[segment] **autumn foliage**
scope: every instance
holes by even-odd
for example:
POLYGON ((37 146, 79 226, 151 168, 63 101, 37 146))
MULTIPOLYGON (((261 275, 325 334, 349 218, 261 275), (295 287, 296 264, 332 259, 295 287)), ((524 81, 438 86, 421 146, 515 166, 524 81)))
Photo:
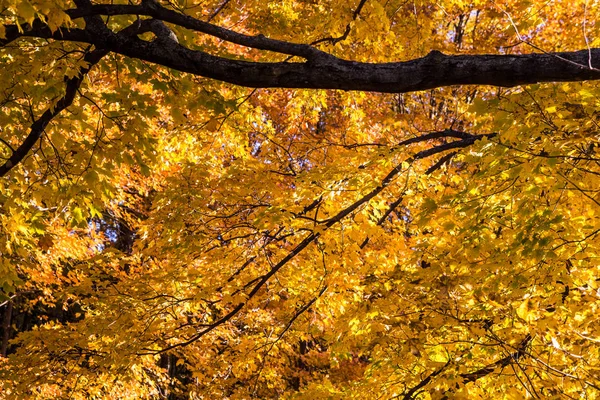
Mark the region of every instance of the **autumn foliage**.
POLYGON ((487 1, 189 0, 92 2, 85 0, 1 0, 0 13, 0 215, 0 399, 234 399, 267 398, 328 399, 443 399, 600 398, 600 83, 600 42, 599 3, 590 1, 487 1), (400 80, 386 86, 383 68, 400 80))

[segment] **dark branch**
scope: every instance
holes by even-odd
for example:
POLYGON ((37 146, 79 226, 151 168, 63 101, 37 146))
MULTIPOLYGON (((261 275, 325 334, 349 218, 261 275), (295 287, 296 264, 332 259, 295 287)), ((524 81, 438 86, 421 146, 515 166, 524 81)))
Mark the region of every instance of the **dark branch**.
MULTIPOLYGON (((95 15, 94 14, 84 17, 84 20, 88 29, 98 34, 104 33, 107 29, 105 24, 100 15, 95 15)), ((79 9, 84 9, 92 6, 91 0, 74 0, 78 10, 79 9)))
POLYGON ((475 381, 488 375, 498 368, 505 367, 517 361, 521 358, 526 355, 526 349, 532 339, 532 335, 527 335, 519 344, 516 351, 510 354, 506 357, 476 371, 471 373, 462 374, 460 375, 464 380, 464 384, 475 381))
POLYGON ((97 15, 105 15, 109 16, 120 15, 131 15, 146 16, 198 32, 202 33, 236 44, 261 50, 266 50, 309 59, 328 58, 332 56, 309 45, 292 43, 268 38, 263 35, 252 36, 239 33, 177 12, 163 7, 154 2, 146 2, 141 5, 112 5, 106 4, 68 10, 67 14, 73 19, 97 15))
POLYGON ((328 287, 324 286, 315 297, 314 297, 297 311, 274 341, 270 343, 269 348, 264 352, 261 365, 256 375, 256 381, 254 391, 255 393, 258 381, 266 363, 267 358, 270 352, 277 343, 282 339, 285 334, 291 327, 296 320, 298 318, 310 308, 324 293, 328 287))
MULTIPOLYGON (((449 137, 460 138, 464 140, 450 143, 450 145, 458 143, 458 146, 463 147, 461 142, 466 141, 465 147, 473 143, 477 140, 486 137, 490 138, 496 136, 496 133, 484 135, 473 135, 465 132, 446 129, 447 130, 433 132, 400 142, 398 146, 408 145, 434 139, 449 137)), ((434 172, 456 155, 458 152, 451 152, 442 157, 433 165, 426 170, 425 174, 428 175, 434 172)), ((400 205, 403 199, 401 195, 398 199, 391 203, 387 210, 379 219, 376 225, 381 226, 392 212, 400 205)), ((363 250, 369 242, 369 237, 366 237, 359 247, 363 250)), ((417 160, 422 152, 414 156, 412 160, 417 160)))
MULTIPOLYGON (((471 373, 459 374, 464 379, 463 384, 476 381, 488 375, 498 368, 502 368, 517 362, 523 357, 527 355, 526 351, 527 347, 532 340, 532 336, 528 334, 518 345, 515 352, 489 365, 471 373)), ((421 381, 415 386, 405 393, 403 400, 412 400, 419 389, 421 389, 431 382, 432 378, 440 374, 450 364, 450 359, 446 364, 439 369, 435 371, 421 381)), ((449 397, 444 396, 444 400, 449 397)))
POLYGON ((282 331, 271 345, 271 347, 280 340, 291 327, 297 318, 301 316, 305 312, 324 294, 328 287, 324 286, 315 297, 314 297, 297 311, 294 315, 288 322, 282 331))
POLYGON ((79 69, 78 74, 74 77, 66 80, 66 90, 65 94, 57 103, 46 110, 31 126, 29 135, 25 139, 18 148, 14 150, 10 157, 4 164, 0 166, 0 177, 4 176, 13 168, 22 161, 42 135, 46 127, 54 117, 58 115, 72 103, 79 88, 85 76, 92 66, 96 64, 100 59, 108 53, 108 51, 102 50, 96 50, 86 54, 84 58, 88 65, 79 69))
POLYGON ((417 391, 424 387, 435 377, 441 373, 447 368, 451 361, 451 359, 449 359, 444 366, 443 366, 429 375, 424 379, 405 393, 402 400, 412 400, 417 391))
MULTIPOLYGON (((346 40, 351 30, 351 22, 346 25, 344 33, 338 37, 333 37, 323 38, 315 41, 310 44, 315 45, 320 43, 327 42, 331 44, 335 44, 340 42, 346 40)), ((356 20, 360 14, 361 11, 367 0, 361 0, 353 14, 352 21, 356 20)))
POLYGON ((408 145, 418 143, 425 141, 434 139, 447 138, 453 138, 464 139, 473 138, 473 135, 468 133, 451 129, 445 129, 445 130, 433 132, 405 140, 399 143, 396 147, 408 145))
POLYGON ((230 0, 224 0, 214 11, 210 16, 207 21, 209 22, 213 20, 225 7, 229 4, 230 0))
POLYGON ((425 175, 429 175, 440 168, 445 164, 453 157, 457 154, 457 152, 453 152, 447 154, 442 157, 434 164, 426 170, 425 175))
POLYGON ((258 88, 289 88, 353 90, 398 93, 422 90, 445 86, 470 84, 502 86, 506 87, 543 82, 560 82, 594 80, 600 79, 600 70, 587 65, 600 65, 600 48, 570 52, 544 53, 517 55, 447 55, 434 51, 424 57, 403 62, 381 63, 367 63, 347 61, 328 54, 308 45, 292 43, 268 38, 261 35, 250 36, 237 33, 157 5, 99 5, 67 11, 72 18, 81 18, 93 15, 144 15, 248 47, 302 57, 309 61, 302 63, 272 62, 255 62, 236 60, 215 56, 199 50, 192 50, 175 42, 146 41, 134 36, 117 34, 106 29, 104 34, 94 34, 91 28, 77 29, 62 28, 53 32, 38 19, 32 26, 22 26, 23 32, 15 25, 5 26, 7 38, 0 40, 0 47, 22 36, 88 43, 107 50, 181 71, 242 86, 258 88))
MULTIPOLYGON (((13 150, 11 156, 4 164, 0 166, 0 177, 4 176, 19 163, 24 159, 31 149, 40 138, 48 124, 65 109, 71 105, 82 83, 85 76, 95 64, 97 64, 109 51, 105 49, 99 48, 85 54, 84 59, 88 66, 80 67, 78 73, 74 77, 65 79, 66 85, 65 94, 58 101, 55 105, 50 107, 31 125, 29 134, 19 147, 13 150)), ((6 33, 6 39, 0 41, 0 46, 4 42, 8 43, 13 40, 21 36, 26 36, 29 34, 34 36, 47 34, 54 35, 64 35, 59 31, 52 33, 48 27, 37 19, 32 26, 24 26, 22 32, 16 27, 12 25, 6 33)), ((149 22, 144 24, 135 24, 128 27, 119 33, 123 36, 137 34, 150 30, 149 22)), ((90 17, 86 22, 86 27, 90 26, 93 31, 98 33, 103 28, 107 30, 103 23, 95 18, 90 17)), ((89 35, 85 30, 76 29, 65 32, 67 38, 70 34, 79 35, 89 35)))

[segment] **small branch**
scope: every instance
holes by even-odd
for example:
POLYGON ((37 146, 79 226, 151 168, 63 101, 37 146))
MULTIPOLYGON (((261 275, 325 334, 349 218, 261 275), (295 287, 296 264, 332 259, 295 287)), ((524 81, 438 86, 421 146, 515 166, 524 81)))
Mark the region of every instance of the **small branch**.
POLYGON ((334 45, 342 41, 346 40, 351 30, 351 22, 355 21, 359 16, 361 11, 367 0, 361 0, 359 4, 353 14, 352 21, 346 25, 344 33, 340 36, 335 38, 333 37, 323 38, 315 41, 311 43, 312 46, 316 45, 320 43, 327 42, 334 45))
POLYGON ((454 152, 447 154, 442 157, 433 165, 426 170, 425 175, 429 175, 435 171, 440 168, 450 160, 457 154, 457 152, 454 152))
POLYGON ((295 314, 286 325, 283 331, 279 334, 277 338, 272 344, 271 349, 274 344, 278 342, 291 327, 297 318, 305 312, 324 294, 328 287, 324 286, 314 298, 313 298, 296 312, 295 314))
POLYGON ((417 391, 424 387, 435 377, 441 373, 447 368, 451 361, 450 357, 445 365, 440 368, 429 375, 415 386, 410 389, 403 397, 404 400, 412 400, 417 391))
POLYGON ((470 373, 461 374, 460 376, 464 379, 464 383, 473 382, 490 374, 496 369, 500 367, 505 367, 512 363, 516 362, 521 358, 526 355, 526 349, 532 339, 532 336, 528 334, 519 344, 516 352, 512 353, 506 357, 493 363, 474 372, 470 373))
POLYGON ((224 0, 214 11, 209 17, 207 21, 207 22, 211 22, 225 7, 229 4, 230 0, 224 0))
POLYGON ((4 316, 2 325, 3 335, 2 342, 0 350, 0 356, 6 357, 8 348, 8 344, 10 337, 10 332, 12 317, 13 303, 11 298, 8 302, 7 307, 4 312, 4 316))
POLYGON ((264 352, 261 364, 259 369, 256 375, 256 379, 253 391, 254 394, 257 388, 260 376, 263 370, 270 352, 275 345, 277 343, 282 339, 285 334, 291 327, 298 317, 299 317, 304 313, 324 294, 328 287, 324 286, 315 297, 314 297, 297 311, 294 315, 288 322, 281 333, 277 337, 270 345, 268 349, 264 352))
MULTIPOLYGON (((483 135, 477 136, 458 131, 446 130, 445 131, 435 132, 406 140, 400 143, 400 145, 405 145, 442 137, 459 137, 464 139, 462 140, 475 140, 482 137, 492 137, 497 134, 483 135)), ((434 172, 456 155, 458 152, 452 152, 445 155, 433 165, 426 170, 424 174, 428 175, 434 172)), ((383 225, 387 218, 401 203, 403 199, 401 195, 398 199, 391 203, 387 210, 377 222, 376 225, 379 226, 383 225)), ((360 245, 360 249, 364 249, 371 238, 366 237, 360 245)))
POLYGON ((5 140, 1 138, 0 137, 0 142, 10 149, 13 154, 15 151, 13 147, 5 140))
POLYGON ((248 266, 256 259, 256 256, 252 256, 242 264, 243 265, 231 275, 227 280, 227 282, 232 282, 235 278, 238 275, 248 266))

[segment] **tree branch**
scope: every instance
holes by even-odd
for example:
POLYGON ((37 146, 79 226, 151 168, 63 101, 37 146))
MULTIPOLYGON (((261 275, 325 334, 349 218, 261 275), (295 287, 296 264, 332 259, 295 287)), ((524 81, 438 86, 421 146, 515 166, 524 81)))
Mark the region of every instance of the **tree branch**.
POLYGON ((433 372, 420 382, 405 393, 402 400, 412 400, 417 391, 424 387, 435 377, 441 373, 447 368, 451 361, 451 359, 449 359, 444 366, 433 372))
MULTIPOLYGON (((521 358, 527 355, 526 349, 532 339, 532 336, 528 334, 518 345, 515 352, 491 364, 471 373, 459 374, 464 379, 463 384, 476 381, 488 375, 498 368, 507 366, 517 362, 521 358)), ((440 374, 450 363, 450 359, 446 364, 429 375, 406 393, 403 398, 405 400, 412 400, 417 391, 429 384, 432 378, 440 374)), ((442 398, 446 399, 449 397, 445 396, 442 398)))
POLYGON ((230 0, 224 0, 213 12, 209 17, 207 21, 209 22, 211 21, 229 4, 230 0))
POLYGON ((24 25, 21 33, 16 25, 5 26, 7 38, 0 40, 0 47, 20 37, 32 37, 88 43, 125 56, 139 59, 181 71, 242 86, 258 88, 290 88, 354 90, 393 93, 401 93, 447 86, 472 84, 510 87, 519 85, 543 82, 568 82, 600 79, 600 70, 589 68, 587 63, 600 64, 600 48, 570 52, 540 53, 517 55, 445 55, 435 50, 424 57, 402 62, 380 63, 355 62, 341 59, 304 44, 298 44, 267 38, 261 35, 250 36, 237 33, 158 6, 96 5, 84 9, 68 10, 74 18, 97 14, 108 15, 122 15, 128 13, 145 15, 246 46, 306 58, 308 62, 298 63, 276 62, 254 62, 230 59, 209 54, 199 50, 192 50, 175 42, 146 41, 134 36, 115 33, 107 29, 103 35, 94 34, 90 29, 69 29, 65 27, 53 32, 38 19, 30 26, 24 25))
MULTIPOLYGON (((450 129, 446 129, 447 130, 433 132, 402 141, 396 147, 417 143, 433 139, 437 139, 441 138, 450 137, 460 138, 467 141, 472 140, 474 141, 484 137, 493 137, 498 134, 494 133, 485 135, 474 135, 463 132, 450 129)), ((458 153, 456 152, 451 152, 443 156, 434 164, 425 171, 425 175, 429 175, 441 167, 458 153)), ((386 211, 379 219, 376 224, 377 226, 381 226, 392 212, 400 205, 404 197, 402 195, 397 199, 391 203, 386 211)), ((369 242, 370 238, 367 236, 359 247, 363 250, 369 242)))
POLYGON ((107 4, 90 6, 90 7, 67 10, 66 13, 73 19, 88 17, 94 15, 104 15, 108 16, 123 15, 131 15, 146 16, 218 38, 232 43, 261 50, 266 50, 309 59, 328 58, 332 56, 309 45, 299 44, 268 38, 263 35, 252 36, 239 33, 177 12, 163 7, 155 2, 145 2, 141 5, 111 5, 107 4))
MULTIPOLYGON (((74 77, 65 79, 66 85, 65 93, 54 106, 49 107, 30 127, 30 132, 18 148, 14 149, 8 160, 0 166, 0 177, 4 176, 19 163, 23 160, 41 136, 49 123, 66 108, 71 105, 86 75, 94 65, 98 63, 110 51, 101 47, 85 54, 84 59, 88 66, 81 67, 74 77)), ((72 34, 78 37, 82 35, 87 36, 87 31, 79 29, 51 32, 49 28, 38 19, 30 26, 25 26, 21 32, 16 25, 6 32, 6 39, 0 41, 0 46, 22 36, 33 35, 33 36, 50 34, 51 36, 68 37, 72 34)), ((142 33, 151 29, 151 20, 136 23, 122 30, 119 34, 124 36, 142 33)), ((97 34, 109 30, 99 20, 90 17, 89 21, 86 21, 86 29, 90 29, 97 34)))
POLYGON ((505 367, 514 362, 516 362, 521 358, 526 355, 526 349, 532 339, 532 336, 528 334, 519 344, 516 351, 510 354, 502 359, 495 362, 489 365, 471 373, 462 374, 460 375, 464 380, 464 384, 475 381, 488 375, 496 369, 500 367, 505 367))
POLYGON ((59 99, 57 103, 49 108, 31 125, 30 132, 26 138, 17 149, 16 148, 10 157, 4 164, 0 166, 0 177, 4 176, 13 168, 22 161, 42 135, 46 127, 54 117, 61 113, 65 109, 72 104, 78 89, 87 73, 100 59, 109 52, 105 50, 95 50, 86 54, 84 58, 88 65, 87 67, 81 67, 75 77, 66 80, 66 92, 64 96, 59 99))
POLYGON ((346 40, 351 30, 351 22, 356 20, 360 14, 361 11, 367 0, 361 0, 358 5, 353 14, 352 21, 347 24, 344 32, 341 36, 337 37, 329 37, 320 39, 315 41, 310 44, 315 45, 320 43, 327 42, 331 44, 336 44, 342 41, 346 40))

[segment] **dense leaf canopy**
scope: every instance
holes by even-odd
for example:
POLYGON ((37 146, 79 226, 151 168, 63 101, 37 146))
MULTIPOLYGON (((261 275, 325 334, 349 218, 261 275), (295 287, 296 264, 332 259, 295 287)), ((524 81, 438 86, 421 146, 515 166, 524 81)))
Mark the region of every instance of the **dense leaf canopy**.
POLYGON ((600 4, 594 1, 330 0, 161 0, 94 2, 87 0, 2 0, 0 10, 0 267, 0 399, 136 399, 359 398, 363 399, 522 398, 600 398, 600 83, 600 4))

